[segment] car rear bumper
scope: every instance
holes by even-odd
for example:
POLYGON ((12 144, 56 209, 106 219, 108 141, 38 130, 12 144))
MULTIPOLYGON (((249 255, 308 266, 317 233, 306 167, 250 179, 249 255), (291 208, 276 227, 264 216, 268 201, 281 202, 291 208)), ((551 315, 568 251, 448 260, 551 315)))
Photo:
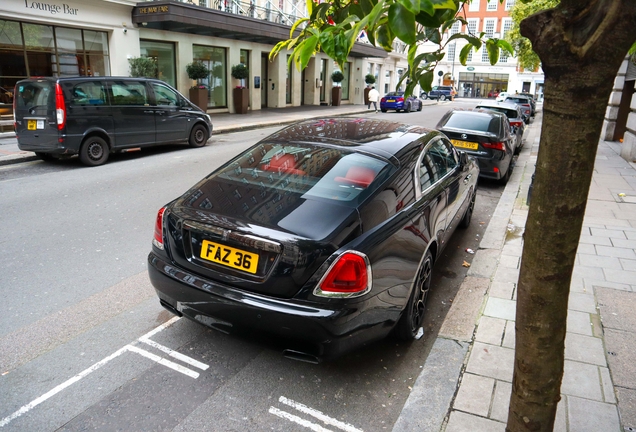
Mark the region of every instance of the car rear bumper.
POLYGON ((480 170, 479 177, 500 180, 507 171, 510 164, 512 158, 505 158, 501 159, 481 157, 475 154, 466 152, 471 156, 477 161, 480 170))
POLYGON ((163 306, 173 313, 179 314, 212 328, 228 333, 247 334, 252 337, 257 333, 267 336, 275 336, 276 342, 283 350, 291 350, 319 360, 326 360, 337 357, 367 343, 383 338, 388 334, 399 317, 400 309, 396 307, 380 312, 377 297, 354 303, 339 304, 320 305, 292 300, 283 300, 251 293, 201 278, 167 262, 161 257, 152 252, 148 256, 149 276, 163 306))

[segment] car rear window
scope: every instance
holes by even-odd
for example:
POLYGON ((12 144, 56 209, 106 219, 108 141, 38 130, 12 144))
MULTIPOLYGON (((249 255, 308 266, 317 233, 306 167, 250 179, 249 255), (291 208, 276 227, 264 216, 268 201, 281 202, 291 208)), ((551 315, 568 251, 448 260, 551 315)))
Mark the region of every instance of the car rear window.
POLYGON ((55 102, 54 98, 55 92, 53 87, 54 83, 50 81, 46 81, 35 81, 18 83, 17 88, 16 105, 18 109, 24 109, 28 110, 36 107, 39 108, 46 108, 55 109, 55 102))
POLYGON ((481 106, 477 106, 477 108, 487 109, 505 114, 508 118, 517 118, 519 113, 515 110, 508 109, 501 107, 481 106))
POLYGON ((506 101, 511 101, 518 104, 529 104, 529 103, 528 99, 524 98, 514 97, 507 97, 506 101))
POLYGON ((445 124, 441 125, 444 127, 448 127, 458 129, 465 129, 484 132, 495 133, 499 132, 498 123, 495 118, 490 115, 484 113, 464 112, 453 112, 449 117, 445 124))
POLYGON ((353 206, 358 204, 379 187, 395 168, 386 161, 362 154, 335 148, 301 144, 262 143, 243 154, 223 168, 212 175, 209 180, 218 182, 220 190, 233 191, 232 185, 240 185, 259 190, 261 196, 265 197, 273 194, 280 200, 297 198, 336 201, 353 206))
POLYGON ((402 92, 391 92, 386 94, 386 97, 399 97, 403 96, 404 93, 402 92))

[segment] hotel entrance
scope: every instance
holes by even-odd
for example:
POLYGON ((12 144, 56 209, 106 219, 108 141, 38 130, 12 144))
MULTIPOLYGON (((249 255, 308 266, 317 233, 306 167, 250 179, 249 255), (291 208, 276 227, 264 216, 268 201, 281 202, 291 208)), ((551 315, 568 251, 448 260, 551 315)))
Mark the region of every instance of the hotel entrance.
POLYGON ((499 93, 508 89, 508 84, 509 74, 477 73, 460 72, 459 77, 460 86, 458 89, 458 93, 460 97, 476 98, 494 98, 499 93))

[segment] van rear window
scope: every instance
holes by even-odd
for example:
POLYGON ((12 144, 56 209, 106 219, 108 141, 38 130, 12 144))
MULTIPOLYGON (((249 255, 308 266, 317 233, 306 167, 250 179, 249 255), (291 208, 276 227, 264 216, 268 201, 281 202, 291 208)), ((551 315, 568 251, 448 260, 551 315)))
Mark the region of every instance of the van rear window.
POLYGON ((18 109, 46 108, 55 109, 55 93, 53 83, 48 81, 31 81, 33 82, 22 83, 17 86, 16 105, 18 109))

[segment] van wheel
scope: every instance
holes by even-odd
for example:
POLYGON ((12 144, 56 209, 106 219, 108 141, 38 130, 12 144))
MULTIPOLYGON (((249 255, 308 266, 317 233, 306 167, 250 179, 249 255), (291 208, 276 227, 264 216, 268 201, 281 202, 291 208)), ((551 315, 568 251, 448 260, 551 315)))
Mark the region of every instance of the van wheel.
POLYGON ((190 146, 195 148, 202 147, 207 143, 208 135, 207 129, 201 124, 196 124, 193 128, 190 134, 189 143, 190 146))
POLYGON ((426 302, 430 289, 431 285, 433 261, 431 250, 427 251, 418 271, 414 281, 411 295, 404 311, 395 328, 395 335, 398 339, 405 340, 411 340, 415 338, 423 322, 425 311, 426 302))
POLYGON ((91 166, 96 166, 104 164, 107 160, 109 155, 109 147, 105 140, 97 136, 86 138, 82 145, 79 156, 80 156, 80 160, 84 165, 91 166))

